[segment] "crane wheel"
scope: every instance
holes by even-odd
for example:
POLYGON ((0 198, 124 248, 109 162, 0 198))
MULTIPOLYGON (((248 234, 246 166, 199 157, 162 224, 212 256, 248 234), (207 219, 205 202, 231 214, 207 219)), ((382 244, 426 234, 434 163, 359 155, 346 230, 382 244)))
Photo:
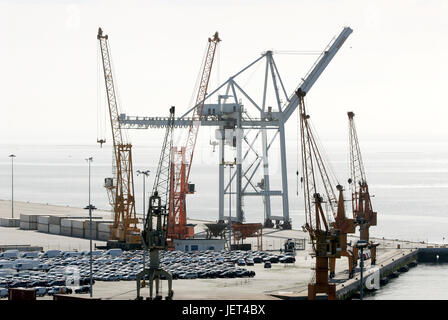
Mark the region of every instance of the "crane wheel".
POLYGON ((137 296, 135 300, 139 300, 139 301, 143 300, 143 297, 139 296, 138 297, 137 296))
POLYGON ((162 296, 158 295, 153 299, 156 300, 162 300, 162 296))

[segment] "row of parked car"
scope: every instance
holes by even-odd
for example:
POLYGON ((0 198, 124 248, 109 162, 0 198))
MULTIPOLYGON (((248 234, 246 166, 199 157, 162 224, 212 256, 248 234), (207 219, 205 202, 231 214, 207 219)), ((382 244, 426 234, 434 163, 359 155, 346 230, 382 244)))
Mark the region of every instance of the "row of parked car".
MULTIPOLYGON (((92 260, 93 281, 124 281, 135 280, 138 274, 143 268, 143 260, 149 267, 149 255, 140 250, 122 252, 119 248, 110 250, 96 250, 92 252, 92 258, 89 251, 82 252, 51 250, 41 253, 34 254, 4 252, 0 265, 0 288, 13 288, 18 287, 37 288, 46 294, 51 294, 56 287, 69 286, 67 280, 74 279, 73 286, 81 288, 90 282, 90 257, 92 260), (31 263, 36 266, 30 267, 31 263)), ((224 278, 254 277, 256 273, 243 267, 264 263, 265 268, 270 268, 272 263, 292 263, 296 260, 292 254, 278 255, 260 251, 195 251, 191 252, 171 251, 164 251, 160 253, 160 261, 163 268, 172 274, 173 279, 224 278)), ((68 294, 70 290, 66 290, 68 294)))
MULTIPOLYGON (((41 287, 36 287, 32 288, 36 291, 36 296, 41 297, 47 295, 51 296, 55 294, 70 294, 74 292, 77 293, 81 294, 86 293, 90 293, 90 286, 88 285, 84 285, 73 289, 74 288, 63 286, 41 287)), ((8 288, 0 288, 0 298, 4 298, 8 297, 8 288)))

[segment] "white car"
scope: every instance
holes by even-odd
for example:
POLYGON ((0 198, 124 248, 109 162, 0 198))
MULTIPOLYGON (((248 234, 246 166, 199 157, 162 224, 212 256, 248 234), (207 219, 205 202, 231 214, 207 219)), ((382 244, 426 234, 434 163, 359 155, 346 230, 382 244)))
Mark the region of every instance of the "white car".
POLYGON ((19 253, 19 251, 15 249, 10 249, 12 250, 7 250, 0 254, 0 258, 17 258, 19 253))
POLYGON ((104 254, 109 255, 114 257, 121 256, 123 252, 122 249, 110 249, 104 254))
POLYGON ((47 250, 45 253, 41 254, 39 258, 51 258, 59 256, 61 253, 61 251, 59 250, 47 250))
POLYGON ((34 289, 36 292, 36 296, 40 296, 38 297, 44 296, 47 292, 47 288, 45 287, 35 287, 34 289))
POLYGON ((18 257, 21 258, 38 258, 39 252, 37 251, 31 251, 29 252, 21 252, 18 257))

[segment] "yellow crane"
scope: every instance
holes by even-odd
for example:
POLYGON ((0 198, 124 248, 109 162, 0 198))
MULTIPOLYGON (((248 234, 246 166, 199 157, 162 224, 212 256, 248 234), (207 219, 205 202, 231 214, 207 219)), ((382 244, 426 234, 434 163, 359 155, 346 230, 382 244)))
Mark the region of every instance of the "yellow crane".
MULTIPOLYGON (((118 103, 116 96, 116 90, 114 82, 108 42, 108 35, 103 35, 103 31, 99 27, 97 37, 100 46, 104 75, 113 141, 113 178, 105 178, 105 187, 108 193, 109 199, 114 211, 114 221, 110 231, 110 239, 108 242, 108 247, 118 247, 124 249, 131 249, 141 247, 141 240, 140 231, 137 226, 138 220, 136 216, 135 206, 133 172, 132 159, 132 144, 126 142, 120 126, 118 103)), ((98 141, 102 144, 106 141, 98 141)))

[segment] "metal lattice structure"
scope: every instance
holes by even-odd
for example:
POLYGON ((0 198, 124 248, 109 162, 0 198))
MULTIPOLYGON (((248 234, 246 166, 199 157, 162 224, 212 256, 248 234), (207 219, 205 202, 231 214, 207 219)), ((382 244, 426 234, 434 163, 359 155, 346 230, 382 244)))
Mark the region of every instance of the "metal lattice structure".
POLYGON ((111 228, 111 236, 110 240, 116 240, 130 244, 136 244, 140 243, 139 229, 137 227, 138 220, 136 217, 135 207, 134 188, 132 160, 132 144, 125 142, 124 136, 121 130, 120 117, 117 98, 116 97, 116 90, 113 78, 113 73, 108 42, 108 36, 103 34, 102 29, 99 28, 97 36, 101 51, 104 75, 113 141, 113 166, 112 170, 114 177, 105 179, 105 186, 108 191, 110 201, 113 207, 114 213, 114 222, 111 228))
MULTIPOLYGON (((301 140, 303 183, 306 222, 303 227, 304 231, 309 233, 313 251, 312 252, 316 259, 315 270, 315 274, 311 282, 308 286, 308 299, 315 299, 317 293, 324 293, 328 294, 328 299, 336 299, 336 290, 335 285, 328 282, 329 263, 331 259, 340 258, 342 252, 340 230, 335 228, 333 223, 326 218, 336 219, 331 214, 325 213, 323 204, 332 202, 333 193, 328 191, 333 187, 328 182, 328 177, 310 127, 309 120, 309 116, 306 112, 303 94, 299 91, 296 92, 299 99, 299 111, 301 140)), ((333 205, 328 206, 333 208, 333 205)))
MULTIPOLYGON (((354 118, 355 114, 352 112, 348 112, 349 126, 350 165, 350 169, 351 177, 349 178, 349 182, 352 195, 352 206, 353 216, 357 224, 360 228, 360 239, 368 242, 371 254, 371 264, 376 264, 376 248, 377 244, 372 243, 369 239, 369 227, 377 225, 377 213, 373 211, 370 195, 360 148, 354 118)), ((355 259, 358 259, 358 253, 357 248, 354 248, 354 253, 355 259)))
POLYGON ((218 44, 220 41, 217 31, 213 37, 208 39, 208 46, 203 67, 201 78, 192 117, 189 124, 189 128, 185 145, 181 147, 173 147, 171 157, 170 203, 169 208, 169 214, 168 235, 170 246, 173 239, 185 239, 194 235, 193 227, 187 225, 186 198, 186 194, 194 192, 194 186, 188 183, 198 133, 201 122, 206 96, 216 50, 218 44))
POLYGON ((152 191, 152 196, 157 192, 162 200, 162 206, 168 207, 169 202, 170 180, 171 158, 171 152, 173 145, 174 118, 175 114, 175 107, 170 107, 170 115, 167 121, 165 134, 162 147, 158 165, 157 170, 155 176, 154 183, 152 191))
MULTIPOLYGON (((274 51, 266 51, 258 58, 230 77, 204 98, 206 100, 215 97, 217 102, 205 104, 202 115, 189 116, 196 110, 197 103, 181 116, 173 121, 177 127, 190 127, 192 120, 197 121, 202 126, 211 126, 217 128, 217 144, 219 148, 219 221, 226 221, 231 218, 225 214, 225 196, 231 196, 230 186, 234 181, 237 189, 232 193, 236 195, 236 201, 233 202, 236 214, 230 219, 241 223, 245 221, 244 197, 260 197, 263 203, 265 227, 272 227, 275 220, 280 228, 291 229, 291 221, 289 215, 288 184, 286 160, 287 160, 285 130, 284 126, 299 104, 298 92, 303 96, 307 94, 352 32, 351 28, 345 27, 340 34, 331 41, 292 94, 288 95, 273 56, 274 51), (260 64, 264 64, 264 70, 261 95, 249 94, 241 79, 260 64), (271 190, 271 174, 269 164, 269 153, 276 142, 280 145, 281 187, 275 190, 271 190), (227 160, 226 144, 236 149, 236 169, 227 182, 224 173, 227 160), (271 197, 281 197, 281 214, 272 214, 271 197), (274 106, 269 106, 266 96, 274 96, 274 106), (261 147, 261 151, 257 150, 257 145, 261 147), (226 94, 220 94, 221 89, 226 94)), ((158 117, 140 117, 123 116, 120 120, 123 127, 130 129, 160 128, 166 124, 166 119, 158 117)))

